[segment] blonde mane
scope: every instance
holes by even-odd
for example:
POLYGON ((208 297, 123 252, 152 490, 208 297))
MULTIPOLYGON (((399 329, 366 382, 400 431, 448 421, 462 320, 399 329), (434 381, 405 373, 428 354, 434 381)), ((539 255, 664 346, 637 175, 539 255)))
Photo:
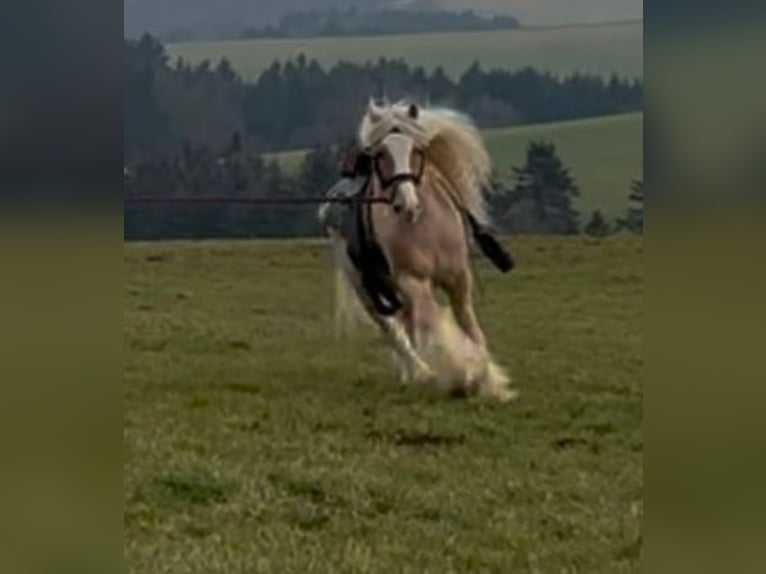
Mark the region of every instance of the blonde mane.
POLYGON ((436 171, 444 185, 444 191, 461 207, 465 208, 482 224, 488 224, 488 216, 482 192, 482 188, 488 183, 491 170, 491 160, 478 130, 468 117, 458 112, 445 108, 421 108, 416 120, 409 116, 409 104, 401 103, 379 107, 371 103, 359 126, 359 141, 364 148, 380 141, 395 128, 414 139, 416 145, 424 150, 429 168, 436 171))

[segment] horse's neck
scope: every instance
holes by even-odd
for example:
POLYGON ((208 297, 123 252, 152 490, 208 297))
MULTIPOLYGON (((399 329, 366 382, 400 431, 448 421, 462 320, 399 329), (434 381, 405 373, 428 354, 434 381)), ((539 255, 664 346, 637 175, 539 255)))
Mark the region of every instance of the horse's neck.
POLYGON ((452 189, 444 176, 439 171, 434 168, 428 168, 425 173, 423 182, 433 197, 442 204, 454 210, 460 214, 465 208, 462 201, 452 189))

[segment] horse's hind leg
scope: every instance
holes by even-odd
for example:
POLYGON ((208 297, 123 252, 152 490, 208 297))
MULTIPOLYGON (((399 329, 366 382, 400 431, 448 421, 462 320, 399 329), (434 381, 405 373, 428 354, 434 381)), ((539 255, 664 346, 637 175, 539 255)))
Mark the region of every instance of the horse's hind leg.
POLYGON ((518 392, 510 389, 510 379, 506 373, 492 358, 487 349, 485 336, 479 324, 473 307, 472 286, 472 278, 469 272, 464 272, 459 280, 448 286, 447 290, 454 316, 461 329, 477 347, 480 353, 482 366, 474 376, 474 381, 479 384, 478 393, 502 401, 512 400, 518 396, 518 392))
POLYGON ((458 324, 463 331, 478 347, 482 351, 486 349, 486 341, 485 336, 478 322, 473 305, 473 297, 472 293, 473 285, 473 281, 469 272, 463 272, 458 280, 447 286, 446 290, 449 297, 451 307, 456 320, 458 324))

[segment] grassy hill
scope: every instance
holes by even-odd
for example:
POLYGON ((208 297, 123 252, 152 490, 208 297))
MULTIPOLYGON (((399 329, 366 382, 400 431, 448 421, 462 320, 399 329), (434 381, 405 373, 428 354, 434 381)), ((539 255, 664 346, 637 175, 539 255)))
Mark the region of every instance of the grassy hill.
POLYGON ((594 209, 600 209, 613 217, 624 214, 627 204, 628 189, 631 180, 642 175, 643 147, 643 113, 636 113, 616 116, 549 124, 485 131, 488 146, 493 158, 494 165, 501 175, 510 173, 510 165, 522 165, 526 147, 531 140, 545 140, 554 142, 562 159, 572 170, 580 186, 582 196, 578 205, 584 215, 594 209))
POLYGON ((442 7, 454 10, 472 10, 482 13, 510 14, 520 19, 525 25, 536 26, 546 26, 593 22, 621 21, 639 19, 643 18, 643 0, 579 0, 575 2, 568 0, 437 0, 442 7))
MULTIPOLYGON (((599 118, 485 131, 485 136, 496 170, 503 176, 509 176, 512 166, 520 166, 524 160, 526 147, 530 141, 544 139, 555 143, 564 162, 571 167, 583 193, 578 205, 584 215, 594 209, 601 209, 612 217, 621 216, 626 209, 629 184, 631 180, 642 175, 643 147, 643 113, 633 113, 599 118)), ((284 169, 295 173, 303 159, 305 150, 275 154, 284 169)))
POLYGON ((525 25, 540 26, 560 25, 587 22, 618 21, 642 18, 643 0, 523 0, 405 0, 157 0, 124 0, 124 16, 123 27, 126 34, 134 36, 148 31, 170 37, 179 34, 194 34, 198 37, 235 37, 247 26, 261 27, 273 23, 286 14, 306 10, 325 11, 333 7, 353 5, 363 8, 379 9, 394 6, 401 7, 408 4, 430 5, 458 11, 469 9, 484 13, 510 14, 519 18, 525 25))
POLYGON ((512 245, 520 266, 507 277, 478 262, 482 290, 477 309, 498 360, 510 367, 522 396, 507 406, 479 400, 460 400, 412 387, 400 387, 391 377, 389 356, 378 337, 364 335, 345 342, 332 338, 331 290, 324 246, 311 242, 220 242, 127 244, 124 250, 124 554, 127 572, 367 572, 587 572, 592 574, 640 571, 642 512, 642 241, 631 237, 606 240, 517 238, 512 245))
POLYGON ((179 57, 192 62, 228 58, 239 73, 248 78, 256 77, 275 60, 285 60, 303 53, 325 65, 331 65, 341 60, 364 62, 384 57, 405 59, 408 63, 432 69, 441 65, 450 74, 458 76, 477 59, 487 68, 516 68, 531 66, 557 73, 569 73, 577 70, 602 74, 616 72, 631 76, 643 76, 643 22, 622 23, 490 32, 475 32, 371 37, 296 39, 269 39, 201 42, 170 44, 167 49, 173 59, 179 57))

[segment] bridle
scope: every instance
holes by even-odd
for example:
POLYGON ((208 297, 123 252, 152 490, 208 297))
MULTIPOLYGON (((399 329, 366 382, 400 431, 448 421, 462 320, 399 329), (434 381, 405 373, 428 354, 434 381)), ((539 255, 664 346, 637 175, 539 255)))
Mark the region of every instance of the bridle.
POLYGON ((377 154, 373 159, 375 172, 379 179, 381 184, 381 189, 385 191, 401 183, 410 182, 417 187, 421 184, 425 168, 425 152, 416 148, 413 153, 420 155, 419 169, 417 173, 404 173, 396 174, 389 178, 384 177, 380 164, 381 155, 377 154))
POLYGON ((383 151, 377 151, 387 135, 401 132, 398 128, 394 128, 380 140, 376 143, 363 149, 357 161, 356 168, 357 173, 368 176, 371 182, 373 173, 377 176, 381 190, 388 195, 386 199, 388 203, 393 203, 399 188, 399 184, 410 182, 417 188, 421 185, 425 171, 426 159, 425 150, 414 148, 413 153, 418 155, 419 161, 419 168, 417 173, 408 172, 386 177, 382 165, 383 151))

